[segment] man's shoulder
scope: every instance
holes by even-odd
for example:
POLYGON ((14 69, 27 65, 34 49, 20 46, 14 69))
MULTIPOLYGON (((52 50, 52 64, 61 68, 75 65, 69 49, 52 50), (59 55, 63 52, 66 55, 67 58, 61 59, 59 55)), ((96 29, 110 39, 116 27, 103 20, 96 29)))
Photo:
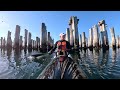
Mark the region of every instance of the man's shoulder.
POLYGON ((68 43, 70 43, 66 40, 58 40, 57 42, 56 40, 56 44, 58 42, 63 42, 64 41, 68 43))
POLYGON ((69 43, 69 41, 65 40, 65 41, 69 43))
POLYGON ((57 41, 56 42, 56 43, 61 41, 59 40, 57 41))
POLYGON ((60 40, 56 41, 55 45, 56 44, 61 41, 60 40))
POLYGON ((69 41, 65 40, 67 43, 71 43, 69 41))
POLYGON ((56 41, 56 43, 59 42, 63 42, 65 40, 60 40, 56 41))

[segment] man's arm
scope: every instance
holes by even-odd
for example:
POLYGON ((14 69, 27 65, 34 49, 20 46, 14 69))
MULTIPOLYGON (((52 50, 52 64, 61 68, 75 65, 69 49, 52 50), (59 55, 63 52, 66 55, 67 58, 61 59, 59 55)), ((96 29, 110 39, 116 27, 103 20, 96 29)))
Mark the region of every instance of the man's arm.
POLYGON ((54 52, 57 47, 57 43, 56 41, 55 46, 47 53, 52 54, 54 52))
POLYGON ((71 46, 69 42, 67 40, 67 49, 71 49, 71 46))
POLYGON ((69 53, 72 53, 72 48, 69 42, 67 40, 67 50, 68 48, 67 52, 69 53))

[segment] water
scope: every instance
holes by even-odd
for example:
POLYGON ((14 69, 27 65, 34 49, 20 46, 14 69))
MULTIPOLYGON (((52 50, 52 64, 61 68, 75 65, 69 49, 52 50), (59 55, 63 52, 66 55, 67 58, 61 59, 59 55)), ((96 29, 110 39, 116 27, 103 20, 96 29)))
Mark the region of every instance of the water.
MULTIPOLYGON (((31 60, 27 58, 32 52, 22 50, 20 51, 11 50, 7 51, 7 50, 0 49, 0 79, 36 79, 38 76, 43 70, 50 61, 53 56, 46 56, 46 58, 43 58, 39 60, 31 60)), ((120 49, 116 49, 116 50, 109 49, 108 51, 104 52, 103 53, 102 49, 100 50, 95 50, 91 51, 88 49, 85 51, 83 50, 79 52, 80 58, 78 61, 78 53, 75 53, 73 56, 73 58, 77 61, 79 65, 83 70, 88 77, 88 79, 119 79, 120 77, 120 49)))
POLYGON ((6 50, 0 49, 0 79, 36 79, 38 76, 49 62, 50 62, 51 58, 49 55, 47 58, 43 58, 40 60, 33 60, 26 58, 33 52, 30 52, 22 50, 21 51, 9 50, 10 51, 6 50))
POLYGON ((119 52, 120 54, 120 49, 118 49, 114 50, 110 49, 105 52, 102 51, 102 49, 100 50, 95 51, 97 50, 90 51, 88 48, 88 50, 80 52, 81 58, 79 61, 79 64, 81 68, 82 68, 90 80, 91 79, 120 79, 120 56, 119 52))

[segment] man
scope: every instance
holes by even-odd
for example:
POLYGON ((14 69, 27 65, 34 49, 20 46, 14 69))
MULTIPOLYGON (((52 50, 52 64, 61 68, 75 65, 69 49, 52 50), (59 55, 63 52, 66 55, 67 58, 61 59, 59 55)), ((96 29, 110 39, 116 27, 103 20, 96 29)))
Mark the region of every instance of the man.
POLYGON ((70 43, 69 42, 65 40, 66 34, 64 33, 62 33, 58 36, 60 36, 60 40, 58 40, 55 44, 55 46, 47 53, 52 54, 57 48, 57 53, 58 51, 57 55, 62 54, 67 54, 65 53, 70 52, 71 48, 70 43))
MULTIPOLYGON (((67 56, 68 54, 69 52, 70 54, 71 48, 70 43, 67 41, 65 39, 66 34, 64 33, 62 33, 58 36, 60 36, 60 40, 58 40, 55 44, 55 46, 47 53, 52 54, 57 48, 57 56, 62 55, 63 55, 63 57, 67 56)), ((67 59, 62 59, 61 61, 59 58, 59 61, 57 65, 57 68, 55 68, 55 72, 54 79, 61 79, 61 73, 62 75, 61 71, 62 67, 61 67, 64 62, 64 60, 65 60, 67 59)), ((65 72, 65 78, 69 78, 67 74, 69 73, 67 72, 65 72)))

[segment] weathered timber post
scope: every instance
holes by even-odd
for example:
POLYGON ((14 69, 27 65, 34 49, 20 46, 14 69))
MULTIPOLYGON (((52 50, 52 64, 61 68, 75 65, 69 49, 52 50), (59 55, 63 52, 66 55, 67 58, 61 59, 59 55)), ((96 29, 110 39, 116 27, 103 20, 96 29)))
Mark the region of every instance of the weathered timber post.
POLYGON ((22 43, 23 45, 22 36, 20 36, 20 40, 19 45, 20 45, 20 49, 22 49, 23 46, 22 43))
POLYGON ((113 27, 111 28, 110 29, 112 41, 111 45, 112 43, 112 48, 116 48, 116 42, 114 29, 113 27))
POLYGON ((91 27, 89 30, 89 41, 88 39, 89 43, 89 47, 92 48, 93 46, 93 29, 91 27))
POLYGON ((47 51, 51 50, 50 49, 50 32, 48 32, 47 35, 47 51))
POLYGON ((70 29, 69 27, 70 31, 70 44, 73 48, 74 46, 74 42, 73 35, 72 22, 72 17, 70 17, 69 23, 70 29))
MULTIPOLYGON (((73 16, 70 18, 69 25, 70 25, 70 30, 73 30, 73 33, 72 33, 72 31, 70 32, 71 34, 70 35, 72 35, 73 34, 73 40, 71 41, 71 45, 72 45, 72 43, 73 43, 75 49, 76 47, 79 47, 79 36, 78 36, 78 21, 79 21, 79 19, 78 20, 76 16, 73 16), (74 41, 72 42, 72 41, 74 41), (74 42, 74 43, 73 42, 74 42)), ((70 40, 72 36, 70 36, 70 40)))
POLYGON ((120 49, 120 35, 118 38, 118 45, 120 49))
POLYGON ((101 49, 101 37, 99 32, 99 46, 101 49))
POLYGON ((41 36, 40 40, 41 44, 41 48, 42 52, 46 52, 47 50, 47 32, 46 28, 45 23, 42 23, 41 30, 41 36))
POLYGON ((33 51, 35 48, 35 40, 31 40, 33 41, 33 51))
POLYGON ((3 43, 3 48, 7 47, 6 46, 5 47, 6 43, 5 37, 4 36, 3 43))
POLYGON ((109 49, 109 48, 108 35, 106 29, 106 27, 105 20, 102 20, 98 22, 99 28, 100 26, 101 37, 102 45, 103 49, 109 49))
POLYGON ((20 32, 20 26, 18 25, 16 25, 15 38, 14 44, 14 48, 19 49, 19 46, 18 48, 19 44, 20 32))
POLYGON ((86 36, 85 40, 86 44, 86 49, 88 46, 88 38, 86 36))
POLYGON ((89 49, 91 45, 90 44, 90 38, 88 38, 88 43, 87 41, 88 45, 88 47, 89 49))
POLYGON ((38 51, 38 37, 36 37, 36 48, 38 51))
POLYGON ((117 46, 119 49, 119 35, 117 35, 117 46))
POLYGON ((82 47, 82 37, 80 33, 79 35, 79 45, 81 49, 82 47))
POLYGON ((32 48, 32 42, 31 37, 31 33, 29 31, 28 40, 28 49, 31 50, 32 48))
POLYGON ((54 38, 52 44, 53 42, 53 47, 54 45, 54 38))
POLYGON ((32 50, 34 48, 33 41, 33 39, 31 39, 32 45, 32 50))
POLYGON ((40 38, 38 36, 38 51, 40 48, 40 38))
POLYGON ((93 28, 93 47, 99 48, 99 34, 97 25, 94 25, 93 28))
POLYGON ((3 37, 1 37, 1 48, 3 48, 3 37))
POLYGON ((86 48, 86 43, 85 39, 86 35, 85 37, 85 32, 83 32, 82 35, 82 48, 86 48))
POLYGON ((66 30, 66 39, 69 43, 70 41, 70 31, 68 27, 66 30))
POLYGON ((27 42, 28 35, 28 31, 29 30, 25 29, 25 33, 24 44, 24 49, 28 48, 27 47, 27 44, 28 40, 27 42))
POLYGON ((8 31, 7 40, 7 49, 12 48, 12 42, 11 37, 11 33, 12 32, 8 31))

